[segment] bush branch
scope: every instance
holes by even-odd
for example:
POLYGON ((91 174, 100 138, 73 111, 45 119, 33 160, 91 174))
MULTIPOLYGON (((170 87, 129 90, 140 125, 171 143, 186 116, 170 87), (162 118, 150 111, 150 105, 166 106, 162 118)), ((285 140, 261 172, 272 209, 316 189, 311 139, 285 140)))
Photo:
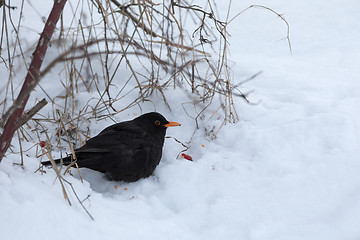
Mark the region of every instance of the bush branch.
POLYGON ((6 123, 4 127, 4 130, 0 137, 0 163, 4 156, 6 152, 10 145, 14 133, 17 129, 19 120, 22 114, 30 94, 39 81, 39 76, 40 68, 42 64, 48 45, 65 4, 68 0, 58 0, 54 2, 52 9, 48 18, 46 22, 42 33, 39 40, 36 48, 33 54, 33 57, 26 77, 22 87, 19 94, 17 98, 6 114, 2 117, 6 123))

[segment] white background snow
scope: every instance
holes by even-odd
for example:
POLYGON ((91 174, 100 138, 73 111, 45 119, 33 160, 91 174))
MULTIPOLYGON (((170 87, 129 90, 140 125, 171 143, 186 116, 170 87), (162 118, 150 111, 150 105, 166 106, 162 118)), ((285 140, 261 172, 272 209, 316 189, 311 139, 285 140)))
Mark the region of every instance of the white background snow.
MULTIPOLYGON (((82 171, 86 182, 82 183, 77 176, 68 176, 81 199, 88 197, 83 203, 95 220, 93 222, 77 202, 71 191, 67 186, 72 206, 65 201, 54 172, 50 168, 45 175, 33 172, 39 167, 39 160, 33 156, 26 157, 24 169, 12 165, 20 161, 18 155, 9 155, 0 163, 0 236, 1 240, 20 239, 222 239, 277 240, 299 239, 314 240, 351 240, 360 239, 360 61, 360 0, 283 1, 279 0, 263 1, 232 1, 231 17, 252 4, 265 5, 284 15, 291 27, 292 55, 286 41, 286 26, 277 16, 266 10, 251 9, 236 18, 229 26, 230 57, 234 64, 234 79, 240 81, 259 71, 264 71, 261 75, 240 87, 245 91, 254 91, 248 98, 257 105, 248 105, 239 98, 237 106, 240 122, 223 127, 214 141, 210 142, 198 134, 193 140, 189 154, 195 158, 194 162, 176 158, 178 144, 171 139, 166 140, 162 161, 152 177, 133 183, 107 182, 100 174, 87 170, 82 171)), ((170 112, 164 108, 157 109, 169 120, 181 122, 182 127, 169 129, 166 134, 186 142, 193 133, 193 121, 185 116, 180 107, 170 112)), ((39 14, 46 17, 51 8, 45 4, 39 7, 39 14)), ((94 135, 107 125, 94 124, 94 135)), ((119 116, 119 121, 134 118, 130 113, 119 116)), ((32 23, 29 15, 27 25, 32 23)))

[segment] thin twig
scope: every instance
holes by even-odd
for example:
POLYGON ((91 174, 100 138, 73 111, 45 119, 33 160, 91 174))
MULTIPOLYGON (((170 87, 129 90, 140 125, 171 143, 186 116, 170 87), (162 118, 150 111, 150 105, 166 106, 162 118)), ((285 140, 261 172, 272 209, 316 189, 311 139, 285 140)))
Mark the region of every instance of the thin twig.
POLYGON ((292 49, 290 37, 290 26, 286 19, 282 16, 284 15, 278 13, 274 10, 268 7, 260 5, 252 5, 247 8, 243 10, 237 14, 231 19, 230 19, 226 25, 229 25, 233 20, 246 11, 252 8, 260 8, 265 9, 275 14, 282 19, 283 23, 284 21, 287 27, 287 35, 286 37, 288 44, 290 52, 291 53, 292 53, 292 49))
POLYGON ((26 123, 38 112, 48 103, 46 100, 47 99, 43 99, 39 102, 33 107, 24 114, 23 114, 19 120, 18 124, 18 128, 19 128, 26 123))
MULTIPOLYGON (((91 219, 91 220, 95 220, 94 219, 90 213, 85 207, 83 204, 83 201, 81 201, 76 192, 71 182, 70 182, 63 178, 64 183, 65 182, 69 185, 70 185, 71 188, 73 192, 79 203, 82 207, 84 210, 88 215, 91 219)), ((88 196, 86 199, 89 198, 88 196)))

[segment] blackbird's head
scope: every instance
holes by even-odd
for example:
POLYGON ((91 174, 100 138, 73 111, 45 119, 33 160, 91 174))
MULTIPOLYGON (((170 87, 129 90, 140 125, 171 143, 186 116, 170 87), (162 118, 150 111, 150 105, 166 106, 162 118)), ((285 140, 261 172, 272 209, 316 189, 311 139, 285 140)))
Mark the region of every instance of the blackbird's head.
POLYGON ((182 125, 176 122, 172 122, 165 119, 165 117, 158 113, 154 112, 150 112, 142 115, 134 119, 135 122, 143 128, 143 129, 154 137, 162 142, 164 141, 165 134, 168 127, 178 126, 182 125))

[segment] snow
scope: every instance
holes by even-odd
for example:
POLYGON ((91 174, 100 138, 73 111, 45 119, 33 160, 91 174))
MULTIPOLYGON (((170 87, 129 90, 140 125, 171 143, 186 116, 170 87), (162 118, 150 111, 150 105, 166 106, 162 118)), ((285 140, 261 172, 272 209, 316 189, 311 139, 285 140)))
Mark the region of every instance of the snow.
MULTIPOLYGON (((238 16, 229 26, 231 50, 230 58, 234 63, 234 80, 241 81, 260 71, 261 75, 241 86, 244 91, 255 91, 248 96, 250 101, 258 104, 247 104, 239 98, 237 105, 240 122, 223 126, 214 140, 210 141, 199 132, 194 135, 188 153, 196 160, 192 162, 176 157, 183 148, 171 138, 165 141, 163 159, 152 177, 133 183, 109 182, 99 173, 85 169, 81 172, 84 179, 82 184, 76 171, 63 177, 72 183, 80 199, 86 199, 83 204, 93 217, 94 221, 83 210, 69 186, 65 184, 72 206, 63 197, 60 185, 53 170, 47 169, 46 174, 34 173, 39 166, 39 159, 32 155, 25 156, 23 168, 12 164, 19 162, 19 154, 10 154, 0 163, 0 227, 1 239, 169 239, 225 239, 278 240, 315 239, 340 240, 360 238, 360 144, 360 114, 358 104, 360 100, 359 61, 360 55, 358 11, 360 4, 358 0, 336 1, 290 1, 271 0, 255 2, 267 6, 284 15, 291 27, 292 55, 286 40, 286 25, 274 14, 263 9, 253 8, 238 16)), ((172 113, 160 104, 155 108, 169 120, 181 122, 181 127, 168 129, 167 135, 185 142, 191 139, 194 129, 194 121, 185 115, 178 100, 183 98, 181 91, 174 91, 174 97, 169 99, 170 105, 174 106, 172 113)), ((253 1, 232 1, 231 16, 251 5, 253 1)), ((112 122, 91 121, 91 132, 93 136, 112 122)), ((118 121, 131 119, 141 112, 133 109, 116 117, 118 121)), ((222 121, 210 119, 207 124, 219 127, 222 121)), ((46 16, 49 11, 44 4, 39 10, 46 16)), ((56 91, 55 87, 43 80, 42 85, 56 91)), ((35 96, 42 99, 42 91, 35 91, 35 96)), ((152 111, 154 106, 150 103, 144 110, 152 111)), ((41 23, 32 28, 41 29, 41 23)))

